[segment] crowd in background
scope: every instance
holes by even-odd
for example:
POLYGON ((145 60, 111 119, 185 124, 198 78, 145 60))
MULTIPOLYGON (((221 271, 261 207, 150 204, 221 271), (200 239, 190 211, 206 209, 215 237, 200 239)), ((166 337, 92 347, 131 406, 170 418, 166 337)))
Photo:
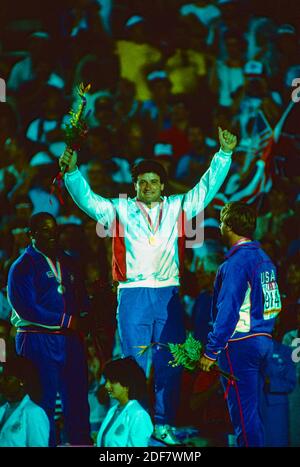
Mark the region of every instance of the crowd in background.
MULTIPOLYGON (((154 158, 164 165, 170 177, 166 194, 183 193, 193 186, 208 167, 212 156, 217 150, 217 128, 228 129, 238 136, 239 142, 229 174, 220 192, 205 211, 204 217, 195 221, 196 229, 204 229, 204 243, 194 241, 187 250, 181 292, 186 312, 186 326, 198 338, 205 342, 210 323, 210 305, 215 272, 222 260, 224 251, 219 232, 219 213, 225 202, 241 200, 254 205, 258 214, 257 238, 278 268, 283 308, 274 337, 280 342, 288 332, 299 329, 300 301, 300 182, 299 157, 300 145, 299 114, 300 104, 292 100, 293 80, 300 76, 299 14, 294 2, 245 0, 200 0, 189 3, 185 0, 120 1, 116 0, 76 0, 44 1, 42 6, 32 0, 19 4, 17 13, 12 1, 2 0, 0 7, 0 76, 6 81, 6 102, 0 102, 0 253, 1 275, 0 313, 3 333, 9 332, 8 325, 10 307, 6 299, 6 284, 9 267, 29 244, 28 223, 31 214, 46 210, 56 217, 60 226, 61 247, 81 263, 95 321, 94 336, 87 339, 90 375, 91 421, 96 431, 109 403, 100 379, 103 363, 118 353, 118 340, 115 336, 116 288, 112 282, 110 269, 111 239, 97 236, 96 224, 81 212, 63 188, 62 198, 50 187, 58 169, 58 159, 65 147, 63 130, 71 107, 76 108, 76 88, 79 83, 92 84, 87 103, 89 132, 79 153, 80 169, 95 192, 106 197, 116 197, 124 193, 134 196, 130 172, 131 164, 142 159, 154 158)), ((222 445, 226 412, 217 379, 210 375, 196 384, 188 374, 183 382, 190 409, 178 414, 178 423, 195 425, 222 445)))

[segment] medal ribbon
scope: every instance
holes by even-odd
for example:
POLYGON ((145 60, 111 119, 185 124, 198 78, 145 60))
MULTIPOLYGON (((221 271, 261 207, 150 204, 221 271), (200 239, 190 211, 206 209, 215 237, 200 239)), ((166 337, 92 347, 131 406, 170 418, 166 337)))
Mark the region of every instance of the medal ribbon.
POLYGON ((154 227, 151 218, 149 214, 146 210, 141 202, 137 201, 137 204, 141 211, 141 212, 147 223, 147 225, 149 229, 153 236, 155 235, 157 231, 160 226, 162 218, 163 212, 163 205, 162 201, 160 204, 160 208, 156 223, 156 224, 154 227))
POLYGON ((55 277, 55 278, 59 285, 62 285, 62 275, 60 263, 57 259, 56 263, 56 269, 54 265, 54 264, 50 258, 49 258, 44 254, 37 248, 36 248, 35 244, 32 244, 33 248, 43 256, 46 260, 49 266, 55 277))
POLYGON ((54 275, 57 282, 61 285, 62 283, 62 276, 60 263, 57 259, 56 264, 56 269, 51 259, 44 255, 45 258, 48 264, 54 275))

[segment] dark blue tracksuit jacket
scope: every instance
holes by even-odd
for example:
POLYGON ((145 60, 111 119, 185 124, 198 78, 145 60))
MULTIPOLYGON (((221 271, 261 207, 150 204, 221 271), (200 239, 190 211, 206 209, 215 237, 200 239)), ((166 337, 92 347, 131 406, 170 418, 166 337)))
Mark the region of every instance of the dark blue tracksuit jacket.
POLYGON ((8 293, 9 299, 13 308, 12 319, 12 323, 17 327, 24 327, 30 324, 44 327, 52 329, 69 328, 72 316, 88 310, 88 299, 86 295, 83 282, 72 258, 62 252, 60 258, 62 270, 62 281, 65 287, 65 292, 63 295, 58 293, 57 288, 58 285, 53 273, 43 255, 37 251, 32 246, 28 246, 25 251, 12 265, 9 272, 8 281, 8 293))
POLYGON ((219 268, 215 281, 212 308, 212 317, 214 324, 213 330, 208 337, 208 343, 205 350, 205 356, 215 360, 220 352, 227 346, 228 342, 260 335, 271 335, 276 317, 281 309, 281 302, 277 282, 277 276, 275 267, 271 260, 261 248, 258 242, 252 241, 232 247, 226 255, 226 260, 219 268))
POLYGON ((8 277, 8 296, 13 309, 11 322, 17 327, 16 344, 17 353, 29 358, 35 363, 38 370, 42 389, 42 395, 40 404, 46 412, 50 421, 50 447, 56 444, 54 416, 57 392, 60 393, 63 407, 65 427, 68 441, 72 444, 89 444, 89 417, 87 367, 86 359, 82 339, 74 332, 69 329, 73 316, 78 316, 83 312, 88 311, 88 300, 81 275, 72 258, 62 252, 59 257, 62 274, 62 282, 65 288, 65 294, 60 294, 57 289, 58 284, 44 256, 30 245, 25 251, 11 266, 8 277))
POLYGON ((273 345, 271 335, 276 317, 282 308, 277 283, 275 266, 256 241, 252 241, 239 244, 232 247, 227 254, 225 262, 220 266, 215 281, 212 307, 213 329, 208 336, 208 342, 205 349, 205 355, 212 360, 218 359, 219 364, 222 369, 233 374, 238 378, 238 382, 230 385, 222 378, 222 382, 226 392, 228 407, 239 446, 265 446, 264 425, 261 414, 262 395, 265 368, 272 352, 273 345))

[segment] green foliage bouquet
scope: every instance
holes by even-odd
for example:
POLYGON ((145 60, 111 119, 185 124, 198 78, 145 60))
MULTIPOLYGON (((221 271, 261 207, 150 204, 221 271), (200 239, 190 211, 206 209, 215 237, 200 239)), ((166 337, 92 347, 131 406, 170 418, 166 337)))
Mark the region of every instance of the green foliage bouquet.
MULTIPOLYGON (((153 343, 148 346, 135 346, 141 349, 137 356, 142 355, 153 346, 157 346, 169 350, 172 355, 173 359, 169 361, 169 365, 174 368, 182 366, 184 368, 189 371, 195 371, 200 370, 200 359, 203 353, 203 346, 201 342, 193 337, 191 333, 189 333, 184 343, 177 344, 171 343, 165 344, 157 343, 153 343)), ((228 379, 232 381, 237 381, 238 379, 233 375, 226 372, 219 368, 216 361, 212 368, 216 370, 223 376, 228 379)))

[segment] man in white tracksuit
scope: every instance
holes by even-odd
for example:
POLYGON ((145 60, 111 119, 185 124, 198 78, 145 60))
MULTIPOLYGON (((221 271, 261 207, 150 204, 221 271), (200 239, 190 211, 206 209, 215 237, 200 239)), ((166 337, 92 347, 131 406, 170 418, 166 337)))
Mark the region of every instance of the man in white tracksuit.
MULTIPOLYGON (((132 172, 133 180, 137 196, 133 198, 121 197, 112 199, 104 198, 92 192, 88 184, 76 166, 77 160, 76 153, 66 150, 60 159, 60 167, 68 166, 64 179, 66 187, 77 205, 91 217, 98 221, 98 234, 101 225, 112 232, 113 240, 113 279, 119 282, 117 319, 122 348, 123 356, 134 356, 140 365, 146 370, 147 355, 138 356, 139 346, 147 346, 152 342, 158 342, 162 344, 183 342, 185 338, 183 311, 179 298, 178 290, 185 243, 187 236, 186 227, 188 222, 205 208, 218 192, 229 170, 232 152, 237 143, 236 137, 226 130, 219 129, 220 149, 213 158, 209 167, 196 186, 185 194, 169 196, 162 196, 167 176, 162 166, 157 161, 145 160, 133 167, 132 172)), ((169 367, 170 354, 163 346, 155 346, 153 352, 155 395, 155 425, 154 436, 168 444, 178 444, 170 427, 174 422, 179 396, 180 370, 169 367)))

